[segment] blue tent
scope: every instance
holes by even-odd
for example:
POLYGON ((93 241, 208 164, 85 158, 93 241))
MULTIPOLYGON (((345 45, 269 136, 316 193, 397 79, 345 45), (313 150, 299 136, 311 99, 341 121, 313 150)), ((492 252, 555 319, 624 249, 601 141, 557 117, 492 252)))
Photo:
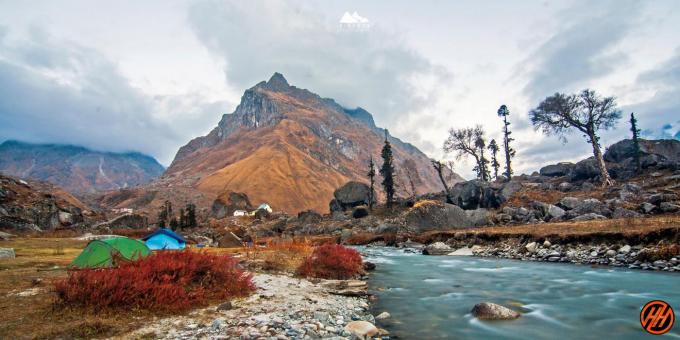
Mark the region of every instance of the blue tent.
POLYGON ((175 250, 184 249, 186 246, 186 242, 184 238, 171 230, 166 228, 162 228, 157 230, 153 233, 147 236, 142 239, 146 244, 149 249, 154 250, 175 250))

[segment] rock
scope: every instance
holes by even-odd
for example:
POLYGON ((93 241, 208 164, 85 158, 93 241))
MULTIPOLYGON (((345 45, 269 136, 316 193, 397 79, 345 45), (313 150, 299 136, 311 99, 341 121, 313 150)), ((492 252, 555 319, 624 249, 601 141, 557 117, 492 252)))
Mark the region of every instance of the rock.
POLYGON ((508 308, 494 303, 487 302, 483 302, 476 305, 472 308, 471 312, 473 316, 479 319, 484 320, 508 320, 520 318, 521 314, 508 308))
POLYGON ((592 179, 598 177, 600 173, 597 163, 594 157, 590 157, 576 163, 570 175, 571 180, 574 181, 588 179, 592 179))
POLYGON ((336 295, 347 296, 364 296, 368 295, 368 286, 365 281, 357 280, 329 280, 323 284, 328 293, 336 295))
POLYGON ((612 257, 616 255, 618 253, 615 250, 611 249, 610 249, 606 251, 605 254, 608 257, 612 257))
POLYGON ((0 240, 6 241, 11 239, 11 238, 15 237, 15 235, 8 233, 0 231, 0 240))
POLYGON ((221 304, 217 307, 216 311, 227 311, 233 309, 233 306, 231 302, 229 301, 228 301, 221 304))
POLYGON ((426 246, 423 251, 424 256, 425 255, 444 255, 448 254, 452 252, 452 250, 449 246, 442 242, 436 242, 426 246))
POLYGON ((530 253, 536 253, 538 249, 538 244, 535 242, 531 242, 526 245, 525 246, 526 250, 530 253))
POLYGON ((581 215, 574 218, 572 219, 575 221, 586 221, 595 220, 606 219, 606 217, 598 214, 592 213, 586 213, 588 214, 581 215))
POLYGON ((569 162, 561 162, 561 163, 550 165, 545 166, 540 169, 539 172, 542 176, 555 177, 566 176, 570 174, 574 167, 574 164, 569 162))
POLYGON ((473 254, 472 249, 468 247, 462 247, 452 252, 448 253, 448 255, 453 256, 472 256, 473 254))
POLYGON ((567 182, 563 182, 558 185, 558 190, 563 192, 567 192, 571 190, 573 186, 572 185, 571 183, 567 182))
POLYGON ((318 223, 322 221, 322 215, 319 213, 313 210, 305 210, 307 211, 302 211, 298 213, 297 217, 298 223, 299 221, 302 225, 318 223))
POLYGON ((0 259, 12 259, 16 257, 16 256, 15 252, 13 248, 0 248, 0 259))
POLYGON ((364 270, 368 271, 372 271, 376 269, 376 264, 371 262, 365 261, 364 260, 363 265, 364 270))
POLYGON ((75 223, 74 215, 70 213, 65 211, 59 211, 58 214, 58 219, 60 224, 64 226, 69 226, 75 223))
POLYGON ((224 248, 239 247, 243 246, 243 240, 231 232, 227 232, 226 234, 222 235, 217 238, 217 245, 220 247, 224 248))
POLYGON ((352 217, 355 218, 361 218, 365 217, 369 215, 369 210, 367 206, 365 206, 361 205, 363 206, 358 206, 353 209, 352 213, 352 217))
POLYGON ((477 180, 471 180, 469 181, 456 183, 450 192, 452 192, 451 196, 454 203, 458 206, 466 210, 471 210, 481 208, 490 208, 497 209, 506 199, 500 195, 499 191, 489 186, 489 183, 477 180))
POLYGON ((227 191, 219 195, 215 200, 211 208, 211 216, 215 218, 220 219, 231 216, 237 210, 241 210, 250 211, 254 209, 247 196, 245 193, 240 193, 231 191, 227 191))
POLYGON ((350 321, 344 328, 345 331, 356 337, 360 339, 369 339, 374 336, 378 335, 379 331, 377 327, 375 327, 372 323, 365 321, 350 321))
POLYGON ((626 254, 630 253, 631 249, 631 246, 629 245, 625 245, 619 249, 618 252, 618 253, 622 254, 626 254))
POLYGON ((381 313, 374 318, 377 320, 384 320, 389 318, 392 316, 387 312, 383 312, 381 313))
MULTIPOLYGON (((641 139, 640 144, 641 154, 643 158, 650 155, 656 155, 661 161, 680 162, 680 141, 672 139, 656 140, 647 140, 641 139)), ((604 154, 604 161, 620 163, 627 159, 634 157, 635 151, 632 140, 628 139, 625 139, 610 146, 604 154)))
POLYGON ((500 214, 496 214, 495 217, 496 221, 497 221, 502 224, 510 223, 513 219, 513 217, 511 214, 501 213, 500 214))
POLYGON ((215 319, 211 324, 211 327, 210 327, 212 331, 219 331, 225 323, 225 320, 221 318, 217 318, 219 319, 215 319))
POLYGON ((612 214, 612 218, 632 218, 639 217, 642 215, 634 211, 620 207, 616 207, 618 208, 615 208, 612 214))
POLYGON ((550 241, 546 239, 543 244, 543 247, 548 248, 552 246, 550 245, 552 245, 550 241))
POLYGON ((143 229, 148 228, 148 219, 144 215, 133 213, 129 213, 114 218, 108 221, 93 226, 93 228, 98 229, 143 229))
POLYGON ((407 226, 417 232, 421 232, 433 230, 444 230, 474 226, 473 221, 470 220, 464 210, 457 206, 445 203, 428 200, 420 200, 402 215, 407 226))
POLYGON ((613 213, 610 208, 602 202, 596 199, 592 198, 582 200, 574 209, 568 211, 564 218, 571 219, 581 215, 589 214, 593 213, 594 214, 605 216, 609 216, 613 213))
POLYGON ((656 205, 653 204, 648 202, 645 202, 640 205, 640 209, 645 213, 648 214, 652 212, 657 209, 656 205))
POLYGON ((326 322, 330 321, 330 315, 328 312, 324 311, 314 311, 313 315, 314 319, 323 323, 328 323, 326 322))
POLYGON ((652 195, 648 197, 647 202, 659 206, 662 202, 666 202, 678 200, 678 195, 674 193, 658 193, 652 195))
POLYGON ((571 210, 576 208, 581 205, 582 201, 581 199, 574 197, 564 197, 559 201, 558 205, 564 208, 564 209, 571 210))
MULTIPOLYGON (((332 201, 330 205, 331 211, 338 211, 340 210, 345 211, 360 205, 368 205, 370 197, 370 187, 362 182, 350 181, 334 191, 334 202, 332 201)), ((376 196, 374 192, 372 196, 375 200, 376 196)))
POLYGON ((465 214, 473 226, 484 226, 491 225, 492 215, 490 211, 484 208, 479 208, 472 210, 465 210, 465 214))
POLYGON ((552 205, 548 205, 547 215, 550 217, 550 220, 558 220, 562 218, 565 214, 564 210, 556 206, 551 204, 552 205))
POLYGON ((675 204, 668 202, 661 202, 659 206, 661 211, 666 213, 675 212, 680 210, 680 205, 675 204))

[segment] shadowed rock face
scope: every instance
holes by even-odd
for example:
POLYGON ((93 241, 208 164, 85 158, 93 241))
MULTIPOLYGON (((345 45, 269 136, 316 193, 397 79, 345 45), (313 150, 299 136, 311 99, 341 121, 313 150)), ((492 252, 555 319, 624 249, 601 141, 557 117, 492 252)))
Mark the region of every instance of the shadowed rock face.
POLYGON ((41 144, 32 144, 14 141, 7 141, 0 145, 0 171, 6 174, 23 178, 28 178, 50 182, 74 193, 91 193, 100 191, 132 187, 148 183, 163 173, 164 169, 154 158, 138 153, 114 153, 93 151, 82 147, 67 145, 41 144))
MULTIPOLYGON (((365 181, 370 156, 378 161, 385 136, 385 130, 376 127, 371 114, 361 108, 353 109, 344 108, 331 99, 321 97, 307 90, 291 86, 281 74, 275 73, 269 81, 264 81, 245 91, 234 113, 223 115, 219 123, 208 135, 194 139, 181 148, 160 182, 173 188, 188 187, 214 197, 228 191, 244 192, 255 205, 266 202, 274 209, 294 213, 310 209, 325 213, 336 189, 349 181, 365 181)), ((419 194, 441 191, 442 187, 428 157, 412 145, 388 135, 392 147, 399 180, 406 182, 404 171, 408 171, 419 194)), ((401 195, 408 195, 404 186, 401 195)), ((383 180, 377 175, 376 184, 383 180)))

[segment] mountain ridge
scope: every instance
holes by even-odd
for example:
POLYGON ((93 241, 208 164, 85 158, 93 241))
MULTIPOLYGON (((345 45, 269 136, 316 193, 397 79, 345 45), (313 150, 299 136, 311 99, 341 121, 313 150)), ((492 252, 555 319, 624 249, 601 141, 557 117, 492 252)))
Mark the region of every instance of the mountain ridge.
POLYGON ((0 144, 0 172, 14 176, 50 182, 76 194, 85 194, 136 186, 146 184, 163 173, 164 167, 152 157, 139 152, 132 151, 119 153, 93 150, 83 146, 68 144, 58 144, 54 143, 44 144, 31 143, 14 140, 8 140, 0 144))

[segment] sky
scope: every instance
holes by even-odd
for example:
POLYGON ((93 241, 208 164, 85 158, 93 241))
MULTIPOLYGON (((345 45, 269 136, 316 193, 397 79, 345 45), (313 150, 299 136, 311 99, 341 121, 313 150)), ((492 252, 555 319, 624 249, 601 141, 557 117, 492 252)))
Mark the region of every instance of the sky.
MULTIPOLYGON (((378 126, 389 128, 390 133, 413 144, 434 159, 455 159, 441 150, 449 129, 483 125, 488 138, 501 139, 502 123, 495 112, 502 103, 509 107, 516 154, 514 162, 516 173, 530 173, 549 163, 580 160, 591 155, 591 148, 580 134, 567 135, 567 142, 532 129, 527 113, 554 92, 575 93, 589 87, 604 96, 615 96, 624 117, 614 129, 601 133, 604 146, 629 136, 627 116, 635 111, 645 138, 680 138, 680 3, 674 0, 642 1, 391 1, 266 1, 41 1, 24 2, 0 0, 0 140, 15 139, 31 142, 77 144, 104 151, 138 151, 152 155, 167 167, 180 146, 212 129, 224 113, 233 112, 244 90, 280 71, 291 84, 334 99, 347 108, 362 107, 372 113, 378 126), (369 24, 356 29, 339 24, 345 12, 368 19, 369 24)), ((472 178, 472 161, 456 160, 456 170, 465 177, 472 178)))

